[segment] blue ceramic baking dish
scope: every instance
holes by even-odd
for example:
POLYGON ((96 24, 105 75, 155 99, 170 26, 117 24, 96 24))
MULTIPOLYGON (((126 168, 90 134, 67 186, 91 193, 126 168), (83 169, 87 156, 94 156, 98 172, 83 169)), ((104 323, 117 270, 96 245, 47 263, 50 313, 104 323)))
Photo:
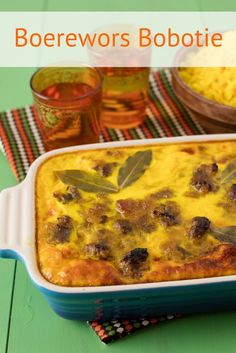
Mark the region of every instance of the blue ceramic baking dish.
POLYGON ((49 152, 38 158, 32 165, 25 180, 17 186, 0 192, 0 256, 4 258, 13 258, 23 261, 32 280, 36 286, 45 297, 54 311, 64 318, 80 320, 103 320, 123 318, 132 318, 177 313, 205 312, 212 310, 220 310, 236 308, 236 276, 226 276, 209 278, 142 284, 90 287, 62 287, 50 283, 40 274, 37 264, 35 244, 35 178, 37 169, 44 160, 56 154, 80 150, 108 148, 113 148, 125 146, 171 143, 231 140, 236 139, 236 134, 208 135, 168 138, 96 144, 65 148, 49 152))

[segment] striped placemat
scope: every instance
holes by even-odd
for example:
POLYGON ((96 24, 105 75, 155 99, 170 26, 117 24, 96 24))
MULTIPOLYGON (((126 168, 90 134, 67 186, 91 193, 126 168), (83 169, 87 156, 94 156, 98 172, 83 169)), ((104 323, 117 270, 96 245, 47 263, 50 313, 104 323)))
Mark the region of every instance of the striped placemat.
MULTIPOLYGON (((120 140, 124 140, 148 138, 171 136, 200 134, 204 132, 197 122, 191 117, 189 113, 177 98, 172 88, 170 70, 155 71, 150 76, 150 83, 149 96, 147 108, 147 116, 145 122, 137 128, 126 130, 111 129, 103 128, 100 135, 100 142, 120 140)), ((27 106, 23 108, 10 110, 0 113, 0 147, 5 154, 16 176, 19 181, 23 180, 31 163, 40 155, 45 152, 39 128, 37 124, 36 113, 34 106, 27 106)))
MULTIPOLYGON (((176 97, 171 84, 171 75, 169 69, 158 71, 153 71, 150 76, 150 80, 149 95, 145 122, 137 128, 126 130, 111 129, 103 128, 100 135, 100 142, 120 140, 125 140, 149 138, 201 134, 205 132, 202 129, 176 97)), ((19 181, 23 180, 31 163, 40 155, 45 152, 45 150, 36 117, 37 113, 33 106, 27 106, 23 108, 10 110, 0 113, 0 147, 6 156, 16 176, 19 181)), ((90 322, 89 325, 96 333, 103 343, 107 343, 123 337, 136 331, 176 317, 172 314, 165 317, 153 318, 141 318, 137 320, 123 320, 107 322, 90 322)))

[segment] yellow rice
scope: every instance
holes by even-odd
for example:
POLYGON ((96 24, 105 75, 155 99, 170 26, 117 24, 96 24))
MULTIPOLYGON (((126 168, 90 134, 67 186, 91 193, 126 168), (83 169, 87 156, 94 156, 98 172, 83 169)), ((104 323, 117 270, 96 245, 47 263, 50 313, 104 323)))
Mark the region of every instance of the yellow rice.
POLYGON ((199 93, 209 99, 225 105, 236 107, 236 67, 187 67, 185 68, 180 68, 179 72, 180 76, 187 85, 195 91, 199 93))

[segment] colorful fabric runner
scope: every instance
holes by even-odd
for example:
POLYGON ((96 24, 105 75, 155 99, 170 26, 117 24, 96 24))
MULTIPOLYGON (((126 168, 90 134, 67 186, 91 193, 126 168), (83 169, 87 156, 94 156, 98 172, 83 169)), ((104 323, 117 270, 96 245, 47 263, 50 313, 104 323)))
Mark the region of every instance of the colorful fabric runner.
MULTIPOLYGON (((193 118, 177 98, 172 88, 170 70, 165 69, 160 71, 153 71, 150 77, 149 97, 145 122, 137 128, 126 130, 111 129, 103 128, 100 135, 100 141, 103 142, 119 140, 125 140, 173 136, 202 134, 204 131, 193 118)), ((9 110, 0 114, 0 148, 5 154, 19 182, 23 180, 31 163, 40 155, 45 152, 45 150, 36 118, 37 114, 33 106, 27 106, 20 109, 9 110)), ((170 316, 157 318, 141 318, 138 320, 126 320, 106 322, 89 322, 90 325, 104 343, 123 337, 128 334, 133 332, 158 323, 167 319, 171 319, 177 316, 169 315, 170 316)))

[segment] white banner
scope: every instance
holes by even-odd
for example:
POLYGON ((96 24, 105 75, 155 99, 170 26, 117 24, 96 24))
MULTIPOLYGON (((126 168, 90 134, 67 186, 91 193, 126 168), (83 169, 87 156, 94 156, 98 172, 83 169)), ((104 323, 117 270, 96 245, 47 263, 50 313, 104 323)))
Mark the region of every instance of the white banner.
POLYGON ((0 67, 31 67, 54 66, 81 66, 86 63, 95 66, 133 67, 140 66, 162 67, 185 66, 236 66, 236 12, 0 12, 0 67))

